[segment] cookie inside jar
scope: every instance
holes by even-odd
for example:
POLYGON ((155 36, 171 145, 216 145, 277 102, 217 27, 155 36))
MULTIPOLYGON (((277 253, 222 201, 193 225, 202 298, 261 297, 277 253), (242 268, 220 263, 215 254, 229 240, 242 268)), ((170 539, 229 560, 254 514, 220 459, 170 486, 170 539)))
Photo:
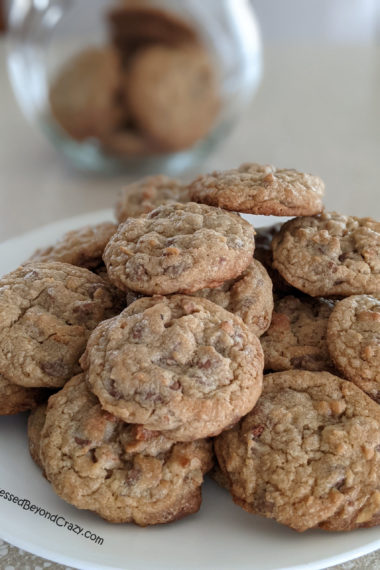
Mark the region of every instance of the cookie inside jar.
POLYGON ((107 2, 102 12, 103 39, 100 44, 90 43, 69 57, 53 74, 48 93, 49 108, 54 127, 61 136, 68 137, 78 143, 93 143, 105 155, 120 158, 136 158, 180 152, 190 148, 206 137, 216 126, 221 108, 220 80, 217 65, 196 24, 180 6, 174 6, 178 13, 160 3, 146 2, 123 1, 107 2))

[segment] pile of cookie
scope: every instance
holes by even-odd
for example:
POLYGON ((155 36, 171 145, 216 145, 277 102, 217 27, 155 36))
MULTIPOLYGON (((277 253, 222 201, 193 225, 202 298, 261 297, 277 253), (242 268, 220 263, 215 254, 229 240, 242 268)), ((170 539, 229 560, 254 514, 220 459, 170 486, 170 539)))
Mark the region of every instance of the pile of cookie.
POLYGON ((208 53, 193 27, 173 14, 158 8, 124 0, 110 9, 107 18, 109 26, 109 43, 103 46, 89 47, 76 55, 62 67, 53 81, 49 93, 49 101, 52 117, 64 132, 77 141, 97 140, 104 152, 118 156, 139 156, 177 151, 188 148, 207 135, 214 125, 220 106, 215 68, 208 53))
POLYGON ((23 266, 0 280, 0 412, 6 414, 33 408, 28 427, 31 454, 59 496, 79 508, 93 510, 108 521, 147 525, 172 521, 199 510, 203 477, 208 470, 242 508, 302 531, 316 527, 335 531, 380 524, 380 223, 372 219, 350 217, 323 211, 324 184, 319 177, 265 165, 245 164, 236 169, 200 176, 188 186, 162 175, 144 178, 125 188, 115 208, 118 225, 109 223, 70 232, 54 245, 36 252, 23 266), (283 224, 257 231, 255 248, 255 229, 236 212, 296 217, 283 224), (36 404, 59 388, 44 404, 36 404))

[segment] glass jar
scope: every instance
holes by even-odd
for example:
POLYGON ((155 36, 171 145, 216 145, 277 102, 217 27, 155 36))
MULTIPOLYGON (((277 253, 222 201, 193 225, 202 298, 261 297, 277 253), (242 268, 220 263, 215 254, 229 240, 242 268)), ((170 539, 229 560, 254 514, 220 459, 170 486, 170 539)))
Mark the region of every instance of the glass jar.
POLYGON ((105 0, 12 0, 10 14, 10 31, 8 43, 8 70, 16 97, 27 118, 39 127, 59 150, 77 167, 87 170, 109 172, 123 170, 135 176, 155 172, 176 175, 197 165, 226 136, 246 107, 259 83, 261 74, 261 43, 257 22, 249 0, 153 0, 149 1, 105 0))

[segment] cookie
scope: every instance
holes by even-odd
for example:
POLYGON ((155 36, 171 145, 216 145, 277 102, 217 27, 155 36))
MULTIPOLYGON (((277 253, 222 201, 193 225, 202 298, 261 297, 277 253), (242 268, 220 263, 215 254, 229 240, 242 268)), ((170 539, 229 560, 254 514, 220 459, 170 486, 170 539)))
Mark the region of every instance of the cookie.
POLYGON ((328 530, 347 530, 380 524, 380 407, 358 388, 351 383, 325 372, 293 371, 265 375, 263 393, 256 406, 239 424, 217 437, 214 443, 220 467, 226 476, 235 502, 246 510, 275 520, 298 531, 316 527, 328 530))
POLYGON ((147 294, 191 293, 203 288, 214 287, 241 274, 251 262, 254 248, 254 230, 252 226, 237 215, 207 206, 189 202, 185 204, 172 204, 160 206, 145 216, 138 218, 128 218, 118 229, 106 246, 103 257, 110 279, 117 287, 147 294))
POLYGON ((105 246, 117 229, 117 225, 111 222, 104 222, 93 226, 86 226, 79 229, 70 231, 63 235, 61 239, 49 247, 37 250, 28 261, 30 262, 53 261, 59 261, 86 268, 91 269, 97 268, 103 264, 102 257, 105 246))
POLYGON ((25 265, 0 279, 0 374, 4 375, 9 381, 28 388, 35 387, 60 387, 80 369, 78 360, 85 348, 90 332, 103 320, 116 314, 114 307, 114 299, 111 288, 95 274, 86 269, 59 262, 42 262, 25 265))
POLYGON ((26 411, 34 408, 47 397, 46 390, 34 388, 26 388, 9 381, 4 375, 0 373, 0 415, 11 415, 26 411))
POLYGON ((44 471, 41 458, 40 449, 41 436, 44 425, 45 424, 47 408, 47 401, 34 409, 30 414, 28 418, 27 432, 28 436, 29 451, 31 456, 33 460, 40 469, 44 471))
POLYGON ((189 187, 191 199, 198 202, 220 207, 229 210, 264 215, 287 216, 300 216, 317 214, 322 211, 322 199, 324 192, 324 183, 319 177, 299 172, 294 169, 278 169, 270 165, 261 165, 254 163, 245 163, 238 168, 199 176, 189 187))
POLYGON ((123 222, 129 217, 137 217, 150 212, 159 206, 176 203, 185 203, 189 201, 189 197, 187 187, 183 185, 177 180, 164 175, 154 175, 145 177, 124 187, 120 196, 115 206, 115 216, 119 223, 123 222))
POLYGON ((325 212, 319 216, 293 219, 285 223, 278 234, 274 236, 272 244, 273 250, 274 266, 290 284, 311 296, 348 296, 356 294, 380 294, 380 223, 370 218, 361 218, 346 216, 340 214, 325 212))
POLYGON ((272 282, 267 272, 261 263, 254 259, 248 267, 240 276, 235 279, 227 281, 218 287, 210 289, 203 289, 194 293, 195 296, 205 298, 242 318, 243 321, 254 334, 261 336, 268 328, 271 322, 273 307, 272 282))
POLYGON ((197 35, 194 29, 182 19, 178 18, 174 14, 152 6, 146 7, 137 5, 133 6, 118 5, 112 8, 108 13, 108 20, 112 39, 117 47, 127 54, 149 44, 164 44, 172 46, 178 46, 185 43, 197 42, 197 35))
POLYGON ((89 392, 83 380, 83 375, 79 375, 68 382, 62 390, 50 398, 44 426, 41 437, 41 455, 46 474, 54 489, 61 498, 79 508, 94 511, 107 520, 120 523, 133 522, 142 526, 170 522, 195 512, 200 508, 203 474, 212 467, 212 452, 210 442, 203 440, 187 443, 174 443, 158 433, 150 431, 141 426, 128 425, 102 409, 96 397, 89 392))
POLYGON ((334 367, 331 360, 327 344, 327 329, 328 321, 334 307, 334 301, 321 298, 315 299, 304 297, 286 296, 275 301, 271 325, 261 340, 265 361, 265 369, 276 371, 295 369, 302 369, 314 371, 332 371, 334 367))
POLYGON ((102 48, 90 48, 78 54, 66 63, 52 83, 49 94, 49 99, 52 116, 64 131, 77 140, 81 140, 92 137, 101 137, 114 130, 124 119, 125 112, 118 102, 119 92, 121 92, 121 62, 117 51, 109 46, 102 48))
POLYGON ((327 332, 328 346, 331 356, 338 370, 343 374, 345 378, 353 382, 380 405, 380 299, 367 295, 358 295, 349 297, 337 303, 329 319, 327 332))
POLYGON ((160 45, 156 45, 138 51, 130 63, 124 84, 125 96, 131 116, 137 127, 163 150, 170 151, 178 151, 189 147, 209 133, 215 122, 220 106, 216 76, 211 62, 205 50, 198 46, 187 46, 176 48, 160 45))
POLYGON ((261 227, 256 229, 255 242, 255 248, 254 257, 263 264, 269 275, 272 281, 274 295, 280 295, 282 296, 296 293, 296 289, 286 282, 276 269, 273 268, 272 239, 280 230, 282 226, 282 223, 278 223, 270 226, 261 227))
POLYGON ((105 409, 127 422, 142 424, 148 429, 161 431, 168 437, 177 441, 189 441, 217 434, 234 423, 252 408, 261 392, 263 357, 260 343, 257 338, 238 317, 205 299, 180 295, 168 297, 155 297, 139 299, 130 305, 117 317, 99 325, 90 338, 81 364, 86 373, 89 387, 97 396, 105 409))

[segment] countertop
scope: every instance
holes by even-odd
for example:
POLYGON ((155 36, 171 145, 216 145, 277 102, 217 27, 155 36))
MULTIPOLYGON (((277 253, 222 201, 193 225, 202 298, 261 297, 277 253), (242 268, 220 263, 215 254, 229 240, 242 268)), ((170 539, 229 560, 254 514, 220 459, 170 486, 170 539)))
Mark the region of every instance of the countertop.
MULTIPOLYGON (((264 74, 260 88, 249 109, 232 134, 198 170, 202 171, 235 166, 245 161, 268 162, 284 167, 293 167, 320 175, 326 182, 326 207, 347 214, 380 217, 380 47, 375 45, 337 46, 332 45, 323 47, 316 45, 272 46, 265 51, 264 74)), ((6 74, 4 45, 0 45, 0 242, 58 219, 112 206, 120 188, 128 179, 127 175, 110 178, 86 176, 72 170, 42 136, 26 123, 13 98, 6 74)), ((37 558, 0 540, 0 569, 48 568, 57 570, 65 567, 37 558)), ((348 562, 334 568, 349 570, 380 569, 380 551, 354 561, 348 562)))

